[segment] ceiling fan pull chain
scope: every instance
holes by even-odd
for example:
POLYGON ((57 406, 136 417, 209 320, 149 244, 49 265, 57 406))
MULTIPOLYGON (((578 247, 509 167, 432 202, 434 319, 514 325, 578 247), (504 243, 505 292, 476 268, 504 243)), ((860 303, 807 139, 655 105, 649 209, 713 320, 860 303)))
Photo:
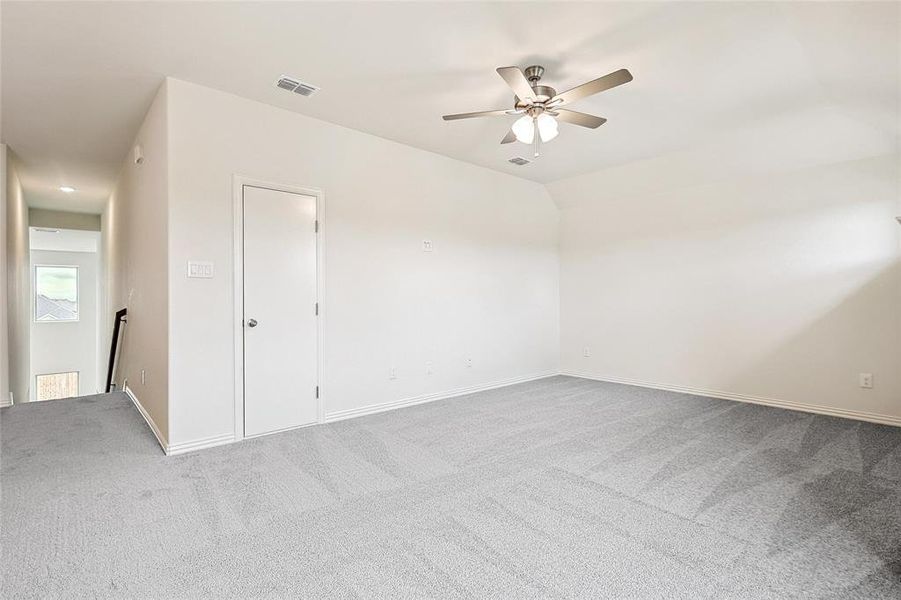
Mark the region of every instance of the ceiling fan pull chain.
POLYGON ((537 117, 534 117, 533 120, 534 142, 534 157, 538 158, 540 154, 539 148, 540 142, 540 136, 537 125, 537 117))

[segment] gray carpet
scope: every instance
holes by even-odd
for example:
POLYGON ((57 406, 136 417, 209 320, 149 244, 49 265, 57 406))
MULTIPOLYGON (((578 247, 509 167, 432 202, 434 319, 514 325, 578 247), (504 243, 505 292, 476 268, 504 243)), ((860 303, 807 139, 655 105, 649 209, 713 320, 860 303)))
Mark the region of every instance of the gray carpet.
POLYGON ((2 561, 4 598, 767 598, 901 598, 901 429, 757 406, 564 377, 543 380, 174 457, 163 456, 138 413, 122 394, 17 406, 2 410, 2 561))

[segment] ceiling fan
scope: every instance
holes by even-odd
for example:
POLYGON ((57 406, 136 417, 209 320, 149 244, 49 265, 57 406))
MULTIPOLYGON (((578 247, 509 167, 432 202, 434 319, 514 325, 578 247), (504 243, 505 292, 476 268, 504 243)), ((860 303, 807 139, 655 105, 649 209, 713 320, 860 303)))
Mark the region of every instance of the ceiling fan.
POLYGON ((539 84, 545 70, 542 66, 533 65, 523 71, 517 67, 501 67, 496 70, 515 93, 513 109, 486 111, 446 115, 442 118, 447 121, 471 118, 513 115, 524 115, 512 124, 511 131, 502 139, 501 144, 517 141, 528 144, 534 144, 534 155, 539 157, 539 144, 554 139, 558 133, 558 120, 580 126, 595 129, 607 121, 603 118, 565 109, 561 107, 574 101, 629 82, 634 78, 627 69, 621 69, 558 94, 554 88, 539 84))

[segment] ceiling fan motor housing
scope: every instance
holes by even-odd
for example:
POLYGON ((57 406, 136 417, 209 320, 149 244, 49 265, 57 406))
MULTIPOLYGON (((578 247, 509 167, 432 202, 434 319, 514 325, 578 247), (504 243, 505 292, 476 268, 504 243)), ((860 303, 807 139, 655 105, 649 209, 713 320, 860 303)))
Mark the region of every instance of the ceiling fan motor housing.
POLYGON ((548 86, 541 85, 537 85, 532 87, 533 91, 535 94, 537 101, 541 103, 546 102, 555 96, 556 96, 556 90, 548 86))
POLYGON ((519 98, 515 96, 515 107, 517 110, 526 108, 530 106, 535 106, 535 104, 542 104, 548 101, 556 95, 556 90, 551 87, 538 84, 545 70, 543 66, 533 65, 522 71, 528 80, 536 99, 535 103, 524 102, 519 98))

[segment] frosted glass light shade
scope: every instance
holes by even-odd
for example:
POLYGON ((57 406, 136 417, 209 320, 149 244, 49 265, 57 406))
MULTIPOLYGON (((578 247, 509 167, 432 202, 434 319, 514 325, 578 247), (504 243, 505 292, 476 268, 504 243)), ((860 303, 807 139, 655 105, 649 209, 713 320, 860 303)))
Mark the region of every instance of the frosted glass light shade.
POLYGON ((524 143, 529 144, 533 142, 535 131, 535 127, 531 116, 525 115, 513 123, 512 130, 518 141, 524 143))
POLYGON ((537 117, 537 126, 542 142, 547 142, 555 138, 558 134, 558 125, 555 119, 551 116, 547 114, 542 114, 537 117))

